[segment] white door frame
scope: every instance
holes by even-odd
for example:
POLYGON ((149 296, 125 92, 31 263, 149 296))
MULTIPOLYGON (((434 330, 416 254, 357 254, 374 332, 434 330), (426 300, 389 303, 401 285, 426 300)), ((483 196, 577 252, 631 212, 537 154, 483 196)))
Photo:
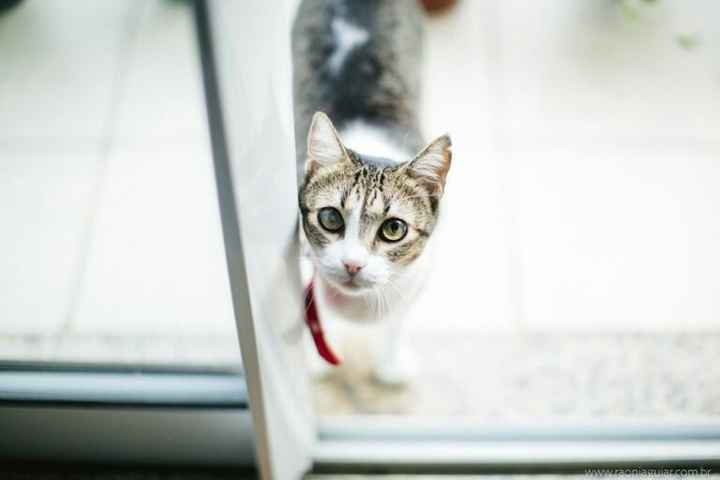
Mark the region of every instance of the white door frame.
POLYGON ((198 19, 216 178, 233 302, 255 432, 258 469, 264 479, 298 479, 311 467, 311 454, 315 439, 315 427, 301 342, 304 331, 302 292, 298 260, 297 199, 290 45, 290 27, 293 13, 292 2, 283 0, 234 2, 212 0, 206 3, 198 2, 198 19))

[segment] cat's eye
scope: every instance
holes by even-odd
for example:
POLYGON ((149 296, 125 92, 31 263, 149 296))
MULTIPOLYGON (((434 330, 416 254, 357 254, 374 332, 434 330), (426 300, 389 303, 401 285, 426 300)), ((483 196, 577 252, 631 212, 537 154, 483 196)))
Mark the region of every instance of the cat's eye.
POLYGON ((326 230, 333 233, 336 233, 343 229, 344 225, 344 221, 342 216, 338 210, 332 207, 325 207, 320 210, 318 214, 318 220, 321 226, 326 230))
POLYGON ((380 228, 379 233, 380 238, 388 242, 396 242, 402 240, 406 236, 408 229, 407 224, 402 220, 396 218, 392 218, 384 221, 380 228))

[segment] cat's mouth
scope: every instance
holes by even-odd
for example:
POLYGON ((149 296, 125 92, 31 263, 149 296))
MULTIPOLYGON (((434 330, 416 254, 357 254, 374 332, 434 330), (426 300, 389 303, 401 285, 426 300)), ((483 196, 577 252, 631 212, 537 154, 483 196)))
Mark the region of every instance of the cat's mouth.
POLYGON ((355 277, 339 281, 337 280, 331 281, 331 283, 335 289, 342 293, 346 295, 352 296, 356 296, 361 295, 371 290, 373 288, 355 277))
POLYGON ((374 279, 362 274, 349 276, 343 272, 333 271, 326 271, 320 270, 318 272, 327 285, 331 286, 336 291, 347 296, 362 296, 374 291, 374 289, 378 284, 374 279))
POLYGON ((367 287, 360 284, 356 279, 357 278, 350 278, 340 284, 343 286, 343 287, 352 291, 356 291, 361 290, 367 287))

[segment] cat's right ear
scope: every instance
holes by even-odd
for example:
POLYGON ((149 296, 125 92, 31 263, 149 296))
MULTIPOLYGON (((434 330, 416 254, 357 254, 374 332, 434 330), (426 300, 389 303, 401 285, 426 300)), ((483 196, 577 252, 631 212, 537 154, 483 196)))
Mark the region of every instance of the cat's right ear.
POLYGON ((307 139, 307 156, 305 169, 307 173, 311 173, 319 167, 328 166, 348 158, 348 154, 328 116, 322 112, 316 112, 313 116, 307 139))

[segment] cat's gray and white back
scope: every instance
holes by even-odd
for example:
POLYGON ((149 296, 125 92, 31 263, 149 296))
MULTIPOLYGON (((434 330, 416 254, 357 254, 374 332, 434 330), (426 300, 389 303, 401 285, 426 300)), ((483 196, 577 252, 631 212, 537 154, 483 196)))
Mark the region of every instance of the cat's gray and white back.
POLYGON ((424 146, 419 126, 420 68, 423 41, 422 14, 417 0, 305 0, 300 5, 293 30, 294 89, 297 148, 301 181, 304 169, 307 136, 313 114, 319 110, 327 114, 346 143, 356 140, 374 143, 366 147, 377 151, 360 151, 361 154, 380 156, 394 149, 410 158, 424 146))

